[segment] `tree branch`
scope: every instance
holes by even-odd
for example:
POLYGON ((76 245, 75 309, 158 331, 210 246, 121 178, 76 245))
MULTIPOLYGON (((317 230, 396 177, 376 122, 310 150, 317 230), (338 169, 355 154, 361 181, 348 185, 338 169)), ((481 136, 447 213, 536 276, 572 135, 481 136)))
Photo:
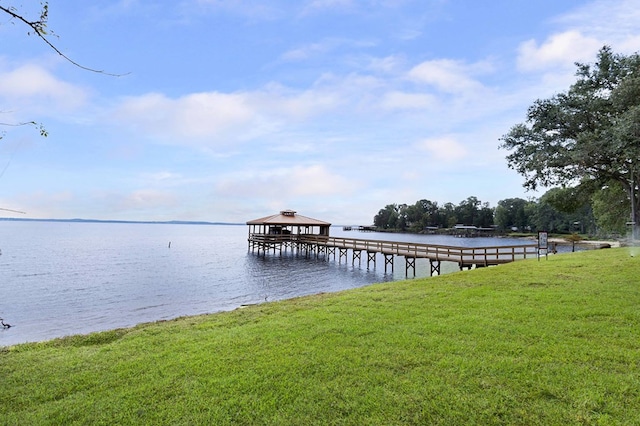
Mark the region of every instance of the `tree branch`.
POLYGON ((42 39, 51 49, 67 61, 79 68, 88 71, 111 76, 118 77, 130 74, 129 73, 121 74, 114 74, 84 66, 73 60, 62 52, 52 43, 46 38, 46 32, 45 30, 48 11, 47 3, 45 2, 43 11, 39 20, 34 21, 30 21, 18 14, 11 8, 0 6, 0 10, 6 13, 13 18, 23 23, 32 29, 36 35, 42 39))
MULTIPOLYGON (((46 137, 48 136, 48 132, 42 124, 39 124, 34 121, 33 121, 28 122, 10 123, 0 122, 0 126, 16 127, 27 126, 32 126, 36 127, 39 131, 41 136, 46 137)), ((2 139, 3 134, 0 134, 0 139, 2 139)))
POLYGON ((8 209, 4 208, 0 208, 0 210, 5 211, 13 212, 22 214, 26 214, 25 212, 16 210, 8 209))

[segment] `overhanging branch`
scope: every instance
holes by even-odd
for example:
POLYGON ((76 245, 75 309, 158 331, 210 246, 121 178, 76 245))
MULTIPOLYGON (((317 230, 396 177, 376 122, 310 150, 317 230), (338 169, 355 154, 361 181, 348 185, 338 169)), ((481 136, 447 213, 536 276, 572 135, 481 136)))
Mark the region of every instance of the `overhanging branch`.
POLYGON ((32 29, 36 35, 42 39, 51 49, 67 61, 81 69, 92 72, 117 77, 121 77, 130 73, 122 74, 115 74, 106 72, 103 70, 99 70, 84 66, 70 58, 62 52, 52 43, 45 37, 46 33, 44 29, 46 25, 46 8, 40 20, 32 21, 27 20, 22 16, 16 13, 10 8, 0 6, 0 10, 6 13, 14 19, 20 21, 32 29))

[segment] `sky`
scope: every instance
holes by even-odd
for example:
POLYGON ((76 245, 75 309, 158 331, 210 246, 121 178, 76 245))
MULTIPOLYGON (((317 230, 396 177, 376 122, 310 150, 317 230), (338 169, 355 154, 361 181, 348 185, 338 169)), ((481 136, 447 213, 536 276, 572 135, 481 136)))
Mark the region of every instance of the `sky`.
MULTIPOLYGON (((565 91, 575 80, 576 62, 593 63, 604 44, 625 55, 640 51, 640 0, 162 0, 49 0, 49 41, 76 63, 105 73, 83 70, 60 57, 21 23, 0 14, 0 123, 0 208, 18 210, 25 215, 0 210, 0 217, 121 220, 243 222, 287 209, 336 224, 371 224, 376 213, 388 204, 413 203, 421 199, 456 205, 473 195, 494 208, 501 199, 539 197, 543 192, 527 192, 522 186, 524 179, 508 167, 499 139, 526 117, 526 109, 535 101, 565 91), (32 121, 43 124, 49 134, 45 139, 34 127, 5 125, 32 121)), ((29 20, 39 17, 38 2, 0 1, 0 6, 13 6, 29 20)))

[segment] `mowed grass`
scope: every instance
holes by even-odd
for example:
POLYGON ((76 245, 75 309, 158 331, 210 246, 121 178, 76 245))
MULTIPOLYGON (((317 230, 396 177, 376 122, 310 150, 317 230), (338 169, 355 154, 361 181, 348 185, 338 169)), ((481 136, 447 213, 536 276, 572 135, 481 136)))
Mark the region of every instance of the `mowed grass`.
POLYGON ((640 424, 640 257, 632 257, 627 249, 611 249, 561 255, 426 279, 373 285, 365 288, 265 304, 229 312, 142 325, 138 327, 0 349, 0 424, 100 424, 387 425, 401 424, 438 425, 578 425, 582 424, 623 425, 640 424))

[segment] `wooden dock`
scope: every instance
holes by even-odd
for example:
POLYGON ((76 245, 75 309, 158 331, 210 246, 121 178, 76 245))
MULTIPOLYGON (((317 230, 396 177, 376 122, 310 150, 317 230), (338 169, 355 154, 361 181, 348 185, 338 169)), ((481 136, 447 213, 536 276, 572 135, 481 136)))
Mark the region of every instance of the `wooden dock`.
POLYGON ((383 254, 385 261, 385 273, 389 265, 393 269, 395 255, 405 257, 405 272, 408 277, 411 269, 415 278, 415 265, 416 259, 427 259, 430 263, 430 275, 440 274, 440 267, 442 262, 456 262, 461 270, 476 267, 487 267, 511 262, 522 259, 537 257, 538 253, 537 245, 525 244, 519 245, 481 247, 465 247, 425 244, 421 243, 388 241, 303 234, 295 235, 291 234, 281 235, 260 234, 250 233, 248 240, 250 249, 265 254, 270 251, 276 252, 289 249, 329 256, 333 254, 334 260, 337 250, 340 259, 351 251, 352 265, 357 259, 361 263, 362 252, 367 253, 367 268, 372 261, 375 265, 377 254, 383 254))

